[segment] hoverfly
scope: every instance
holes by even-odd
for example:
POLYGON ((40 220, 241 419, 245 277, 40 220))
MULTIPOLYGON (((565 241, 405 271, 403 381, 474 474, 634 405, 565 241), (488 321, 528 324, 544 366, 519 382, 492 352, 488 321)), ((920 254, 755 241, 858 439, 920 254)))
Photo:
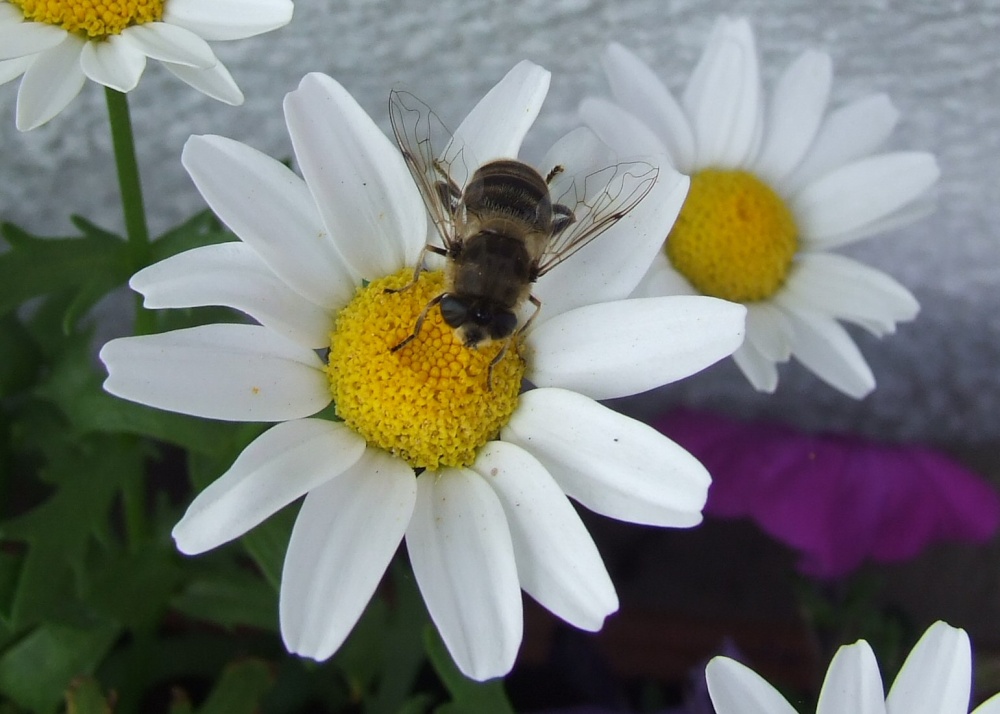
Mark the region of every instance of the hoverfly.
POLYGON ((512 158, 495 158, 471 170, 468 154, 428 106, 408 92, 393 90, 389 97, 390 119, 395 138, 443 244, 426 244, 417 261, 413 281, 399 290, 404 291, 416 283, 428 252, 445 257, 445 289, 423 308, 411 334, 390 349, 395 353, 416 338, 429 311, 438 305, 443 319, 465 346, 473 349, 502 339, 505 344, 489 364, 488 385, 490 389, 493 366, 500 361, 514 339, 530 326, 542 304, 531 292, 532 284, 621 219, 647 195, 657 179, 658 169, 642 161, 615 164, 580 176, 569 176, 563 166, 555 166, 543 177, 534 167, 512 158), (519 328, 518 310, 527 299, 535 309, 519 328), (554 199, 550 191, 555 184, 569 185, 554 199))

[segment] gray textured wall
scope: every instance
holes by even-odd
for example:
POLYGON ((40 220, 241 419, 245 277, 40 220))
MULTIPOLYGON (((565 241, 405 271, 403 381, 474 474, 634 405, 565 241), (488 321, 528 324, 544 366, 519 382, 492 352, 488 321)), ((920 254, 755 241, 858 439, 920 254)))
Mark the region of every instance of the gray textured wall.
MULTIPOLYGON (((740 413, 770 415, 816 428, 845 428, 892 438, 920 438, 961 447, 1000 441, 1000 163, 1000 4, 997 0, 905 1, 762 0, 738 2, 678 0, 439 0, 435 2, 297 0, 294 21, 281 31, 243 42, 214 45, 247 95, 246 105, 233 109, 204 98, 151 62, 138 89, 130 95, 152 228, 160 231, 204 206, 179 163, 181 146, 190 133, 222 133, 280 157, 291 156, 281 112, 281 99, 307 71, 322 70, 339 79, 387 131, 386 97, 397 83, 412 89, 454 126, 483 92, 519 59, 530 58, 554 72, 548 102, 525 147, 525 156, 538 158, 550 143, 575 124, 575 106, 586 93, 607 93, 597 59, 606 41, 619 40, 649 62, 674 89, 682 87, 717 13, 747 14, 755 25, 767 82, 803 48, 818 47, 831 52, 835 63, 834 103, 877 91, 888 92, 903 114, 891 146, 936 152, 943 171, 934 215, 915 226, 854 249, 853 253, 896 276, 916 294, 924 308, 919 318, 882 342, 858 335, 880 385, 860 404, 838 394, 795 365, 785 366, 776 396, 756 395, 728 363, 653 397, 630 401, 626 408, 645 413, 676 399, 740 413)), ((73 211, 114 228, 121 224, 101 90, 92 84, 57 120, 27 135, 14 129, 15 82, 0 88, 0 216, 37 232, 66 233, 73 211)))

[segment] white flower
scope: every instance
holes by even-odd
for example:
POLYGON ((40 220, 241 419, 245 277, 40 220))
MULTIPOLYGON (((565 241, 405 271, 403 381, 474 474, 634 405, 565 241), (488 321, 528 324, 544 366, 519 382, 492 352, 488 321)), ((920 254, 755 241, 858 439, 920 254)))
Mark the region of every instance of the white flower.
MULTIPOLYGON (((382 285, 406 285, 428 233, 425 207, 399 153, 343 88, 326 75, 310 74, 284 101, 287 123, 303 180, 279 162, 242 144, 217 136, 190 138, 182 160, 209 205, 242 241, 190 250, 139 272, 130 282, 152 308, 225 305, 242 309, 262 325, 221 324, 112 341, 100 353, 109 371, 107 391, 148 405, 215 419, 279 422, 244 450, 230 469, 197 497, 173 532, 180 551, 199 554, 237 537, 305 494, 286 555, 280 591, 280 630, 290 651, 323 660, 337 650, 359 617, 403 537, 423 598, 461 671, 478 680, 503 675, 512 665, 522 636, 521 588, 556 614, 578 627, 597 631, 618 600, 597 549, 566 496, 610 518, 684 528, 700 522, 710 476, 694 458, 648 426, 613 412, 593 400, 634 393, 684 377, 731 353, 742 340, 744 309, 725 301, 689 296, 623 300, 634 288, 683 201, 686 179, 666 169, 643 202, 614 228, 535 286, 545 305, 524 344, 499 360, 488 392, 485 369, 493 351, 465 349, 432 309, 418 338, 400 352, 390 352, 440 286, 440 273, 423 272, 417 286, 388 294, 382 285), (309 418, 330 403, 333 389, 340 422, 309 418), (585 304, 573 281, 584 281, 592 304, 585 304), (519 396, 522 372, 536 388, 519 396), (618 258, 618 248, 635 251, 636 262, 618 258), (315 350, 330 347, 327 365, 315 350)), ((549 72, 522 61, 482 100, 456 132, 479 158, 515 156, 548 91, 549 72)), ((575 132, 554 153, 587 142, 575 132)))
POLYGON ((646 65, 621 45, 611 44, 602 60, 616 102, 589 97, 581 105, 581 117, 606 142, 621 153, 664 153, 678 170, 693 177, 687 204, 637 294, 708 294, 742 303, 748 307, 747 339, 733 358, 755 388, 771 393, 778 384, 777 364, 794 356, 828 384, 858 399, 874 388, 874 376, 851 337, 837 320, 853 323, 878 336, 894 332, 896 322, 914 319, 919 307, 915 299, 902 285, 883 273, 830 250, 904 224, 926 209, 925 202, 916 202, 935 182, 940 174, 933 155, 922 152, 874 153, 890 134, 899 116, 885 95, 868 96, 826 113, 833 71, 829 54, 806 50, 780 76, 769 99, 762 92, 753 33, 747 20, 719 19, 679 103, 646 65))
POLYGON ((121 0, 115 4, 89 0, 0 0, 0 85, 23 75, 18 93, 16 117, 17 128, 25 132, 46 123, 64 109, 79 93, 87 79, 124 93, 136 88, 148 58, 158 60, 181 80, 210 97, 237 106, 244 98, 231 76, 206 41, 245 39, 283 26, 290 21, 293 9, 292 0, 121 0))
MULTIPOLYGON (((831 662, 820 693, 816 714, 968 714, 971 680, 971 656, 969 638, 965 631, 939 621, 928 629, 911 651, 889 691, 888 697, 884 697, 881 675, 873 652, 867 642, 860 640, 853 645, 841 647, 831 662)), ((718 714, 796 714, 796 710, 769 684, 749 668, 727 657, 715 657, 707 666, 706 675, 710 696, 718 714)), ((1000 695, 996 695, 975 709, 973 714, 1000 714, 1000 695)))

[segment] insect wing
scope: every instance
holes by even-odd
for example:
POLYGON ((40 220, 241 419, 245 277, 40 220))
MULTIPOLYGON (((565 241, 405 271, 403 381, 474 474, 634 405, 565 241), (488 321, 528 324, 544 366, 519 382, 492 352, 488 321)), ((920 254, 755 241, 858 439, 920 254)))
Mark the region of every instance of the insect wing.
POLYGON ((456 240, 456 212, 459 208, 462 188, 469 176, 463 149, 454 139, 452 134, 434 112, 423 102, 407 91, 392 90, 389 99, 390 119, 394 135, 409 170, 418 187, 429 214, 443 241, 445 248, 451 248, 456 240))
POLYGON ((640 203, 653 187, 658 175, 658 169, 649 163, 638 161, 621 163, 575 177, 570 182, 568 188, 555 198, 554 203, 564 205, 572 210, 574 221, 564 229, 550 239, 538 263, 538 276, 543 275, 568 258, 617 222, 640 203))

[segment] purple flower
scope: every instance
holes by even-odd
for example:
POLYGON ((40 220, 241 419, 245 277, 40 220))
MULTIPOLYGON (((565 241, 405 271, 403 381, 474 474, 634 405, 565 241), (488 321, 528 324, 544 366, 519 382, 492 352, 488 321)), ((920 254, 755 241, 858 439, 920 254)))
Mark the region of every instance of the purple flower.
POLYGON ((653 425, 700 459, 713 477, 705 514, 725 518, 750 517, 768 534, 801 553, 798 569, 805 574, 824 579, 844 576, 869 559, 880 563, 910 559, 938 539, 982 542, 992 537, 1000 522, 1000 498, 990 483, 942 454, 924 446, 881 444, 855 436, 805 434, 786 426, 769 423, 748 423, 701 412, 678 410, 655 420, 653 425))

